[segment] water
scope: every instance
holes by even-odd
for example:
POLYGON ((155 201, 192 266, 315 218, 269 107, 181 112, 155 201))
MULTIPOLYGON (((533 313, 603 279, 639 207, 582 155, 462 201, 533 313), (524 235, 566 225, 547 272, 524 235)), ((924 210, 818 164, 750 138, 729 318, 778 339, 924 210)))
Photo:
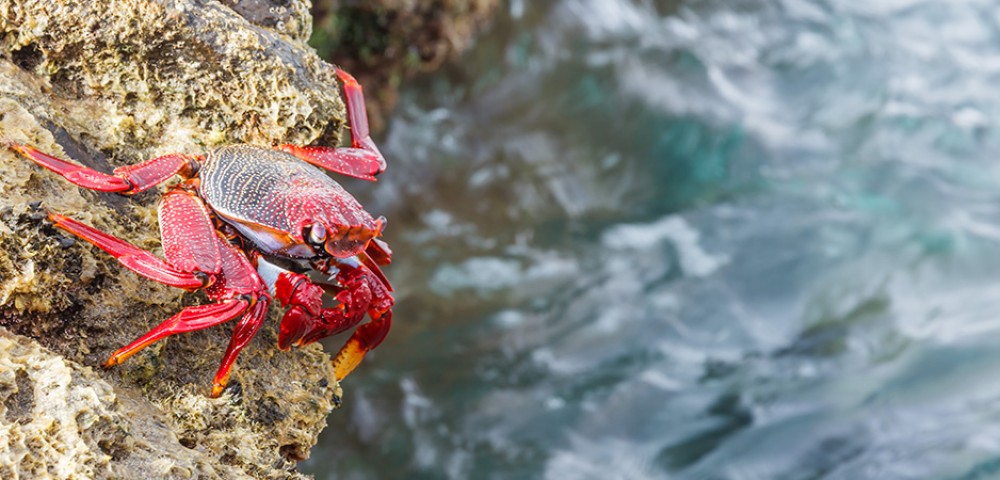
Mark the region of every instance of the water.
POLYGON ((398 288, 397 319, 389 338, 346 384, 347 397, 303 469, 321 478, 806 479, 1000 478, 1000 131, 1000 3, 989 1, 710 0, 694 1, 564 0, 544 2, 511 1, 493 30, 457 66, 406 86, 402 105, 381 143, 391 168, 364 204, 390 220, 387 236, 397 255, 389 274, 398 288))

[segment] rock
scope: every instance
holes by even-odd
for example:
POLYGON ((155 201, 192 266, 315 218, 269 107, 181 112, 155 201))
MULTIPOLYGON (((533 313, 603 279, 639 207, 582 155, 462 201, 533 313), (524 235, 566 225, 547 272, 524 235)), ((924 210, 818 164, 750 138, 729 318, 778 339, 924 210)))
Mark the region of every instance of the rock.
POLYGON ((285 0, 219 0, 224 4, 253 24, 279 32, 299 41, 308 41, 312 31, 312 18, 309 11, 309 2, 285 0))
POLYGON ((112 386, 89 368, 68 360, 30 340, 0 329, 0 427, 5 434, 0 445, 0 478, 8 479, 53 477, 58 478, 143 478, 247 477, 246 473, 233 466, 223 464, 219 459, 181 446, 164 413, 145 402, 118 400, 112 386))
MULTIPOLYGON (((306 457, 324 425, 338 388, 328 356, 318 344, 284 353, 276 350, 276 311, 236 362, 230 387, 218 400, 206 397, 232 329, 227 325, 166 339, 111 370, 92 370, 112 352, 187 305, 205 301, 202 294, 190 294, 143 279, 121 268, 110 256, 52 227, 45 219, 45 210, 66 214, 155 252, 159 249, 155 190, 131 197, 85 191, 5 149, 0 149, 0 327, 0 439, 0 478, 36 478, 40 472, 59 478, 137 478, 141 473, 189 478, 295 478, 295 462, 306 457)), ((194 0, 114 0, 104 1, 0 0, 0 141, 31 144, 40 150, 105 171, 169 152, 197 153, 225 143, 338 143, 345 113, 333 69, 304 44, 309 28, 307 1, 217 3, 194 0), (277 2, 286 10, 262 7, 277 2)))
POLYGON ((315 0, 312 8, 316 27, 311 41, 323 57, 351 72, 365 87, 368 98, 369 118, 373 131, 380 131, 385 126, 385 118, 397 102, 397 92, 401 83, 418 73, 435 70, 445 62, 456 58, 471 45, 476 34, 487 26, 500 4, 499 0, 439 0, 424 2, 409 0, 374 0, 364 1, 332 0, 315 0))

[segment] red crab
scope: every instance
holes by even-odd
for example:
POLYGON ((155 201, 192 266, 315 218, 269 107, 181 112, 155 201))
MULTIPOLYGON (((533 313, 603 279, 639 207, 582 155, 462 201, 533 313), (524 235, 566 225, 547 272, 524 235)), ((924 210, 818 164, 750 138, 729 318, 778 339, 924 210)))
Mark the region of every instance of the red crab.
POLYGON ((385 218, 374 219, 359 203, 321 169, 370 180, 385 170, 386 162, 369 135, 361 86, 346 72, 336 69, 344 90, 352 142, 352 148, 283 145, 270 149, 247 145, 224 146, 202 155, 170 154, 113 170, 113 176, 55 158, 26 145, 12 144, 8 147, 83 188, 129 195, 141 192, 178 175, 185 179, 165 192, 159 205, 160 230, 165 261, 127 242, 59 214, 48 214, 55 225, 84 239, 114 256, 123 266, 154 281, 191 291, 202 289, 213 303, 185 308, 138 339, 113 353, 103 366, 116 366, 147 346, 170 335, 207 328, 240 317, 213 383, 212 397, 218 397, 226 386, 234 359, 262 325, 272 296, 287 308, 279 326, 279 348, 306 344, 344 331, 360 323, 367 314, 372 320, 358 328, 334 358, 335 376, 343 380, 386 336, 391 325, 392 288, 378 266, 390 263, 391 251, 378 239, 385 225, 385 218), (312 282, 309 276, 289 270, 314 269, 331 276, 332 284, 312 282), (340 304, 324 309, 323 293, 330 292, 340 304))

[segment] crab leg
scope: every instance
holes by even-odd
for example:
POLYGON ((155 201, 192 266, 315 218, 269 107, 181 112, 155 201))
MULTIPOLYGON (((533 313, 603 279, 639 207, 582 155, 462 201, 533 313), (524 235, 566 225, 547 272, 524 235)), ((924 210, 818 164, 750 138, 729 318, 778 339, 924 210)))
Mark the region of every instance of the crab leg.
POLYGON ((235 327, 229 344, 224 354, 223 359, 214 379, 211 397, 218 397, 225 388, 228 383, 232 367, 242 349, 250 342, 265 320, 269 301, 268 297, 264 296, 257 301, 243 316, 235 327))
POLYGON ((210 282, 211 277, 204 272, 188 272, 180 270, 163 261, 149 252, 141 249, 125 241, 65 216, 54 213, 49 213, 48 217, 56 226, 76 235, 100 248, 114 257, 125 267, 142 276, 161 283, 191 291, 201 288, 210 282))
POLYGON ((188 290, 194 290, 204 287, 213 281, 214 275, 221 271, 221 259, 217 236, 204 203, 190 191, 177 187, 164 195, 159 208, 161 233, 167 263, 150 253, 122 240, 65 216, 54 213, 49 213, 49 218, 55 225, 80 237, 114 256, 125 267, 145 277, 164 284, 188 290))
POLYGON ((240 352, 249 342, 260 328, 266 318, 270 297, 267 292, 267 287, 255 270, 246 253, 237 247, 224 241, 220 234, 214 237, 221 247, 221 278, 218 283, 207 288, 206 293, 209 298, 215 300, 227 298, 234 298, 247 302, 249 306, 234 328, 232 336, 214 380, 211 396, 218 397, 227 385, 232 367, 240 352))
POLYGON ((115 351, 102 366, 108 368, 118 365, 144 348, 155 342, 172 335, 208 328, 229 321, 247 310, 249 302, 242 299, 234 299, 220 303, 187 307, 177 314, 169 318, 147 333, 129 344, 115 351))
POLYGON ((206 290, 207 297, 220 302, 213 304, 188 307, 128 345, 116 351, 104 364, 105 368, 117 365, 149 345, 172 335, 208 328, 225 322, 242 315, 235 328, 214 381, 211 396, 218 397, 226 387, 233 366, 239 354, 257 332, 265 319, 270 298, 246 257, 237 247, 224 243, 221 237, 216 236, 217 241, 222 245, 221 276, 219 283, 209 286, 206 290))
POLYGON ((336 148, 316 146, 299 146, 288 144, 281 145, 275 148, 291 154, 315 166, 346 175, 373 181, 377 175, 385 171, 387 165, 383 156, 371 138, 365 106, 365 102, 362 88, 355 78, 338 67, 336 73, 343 85, 343 91, 351 134, 352 148, 336 148))
POLYGON ((216 274, 222 270, 222 254, 219 240, 207 206, 193 191, 193 187, 187 183, 182 183, 168 191, 162 198, 158 208, 158 215, 164 256, 170 264, 182 271, 216 274))
POLYGON ((112 175, 78 165, 42 152, 28 145, 12 144, 9 147, 37 164, 62 176, 75 185, 94 190, 110 192, 117 192, 130 195, 141 192, 161 183, 177 173, 188 178, 196 171, 199 157, 190 155, 172 154, 150 159, 138 164, 116 168, 112 175))
POLYGON ((64 216, 50 213, 50 218, 58 227, 68 230, 109 253, 129 269, 158 282, 191 290, 205 288, 206 296, 217 303, 186 308, 136 340, 113 353, 103 366, 110 367, 121 363, 150 344, 172 335, 208 328, 241 316, 214 380, 212 396, 217 398, 225 387, 235 360, 263 323, 270 300, 264 284, 243 252, 229 243, 215 230, 207 207, 185 182, 165 194, 160 205, 160 219, 165 261, 129 243, 64 216))

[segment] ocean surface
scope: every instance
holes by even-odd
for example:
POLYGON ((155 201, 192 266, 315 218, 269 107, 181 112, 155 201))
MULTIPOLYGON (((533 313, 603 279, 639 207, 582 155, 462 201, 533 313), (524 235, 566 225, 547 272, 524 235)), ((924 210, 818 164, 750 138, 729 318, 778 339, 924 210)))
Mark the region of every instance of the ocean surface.
MULTIPOLYGON (((347 183, 371 212, 388 217, 386 238, 396 253, 388 274, 397 289, 394 329, 386 340, 345 383, 346 398, 302 469, 322 479, 1000 479, 1000 2, 981 0, 646 0, 509 0, 493 26, 457 64, 405 85, 400 106, 379 142, 391 166, 377 184, 347 183)), ((326 343, 336 350, 344 337, 326 343)))

